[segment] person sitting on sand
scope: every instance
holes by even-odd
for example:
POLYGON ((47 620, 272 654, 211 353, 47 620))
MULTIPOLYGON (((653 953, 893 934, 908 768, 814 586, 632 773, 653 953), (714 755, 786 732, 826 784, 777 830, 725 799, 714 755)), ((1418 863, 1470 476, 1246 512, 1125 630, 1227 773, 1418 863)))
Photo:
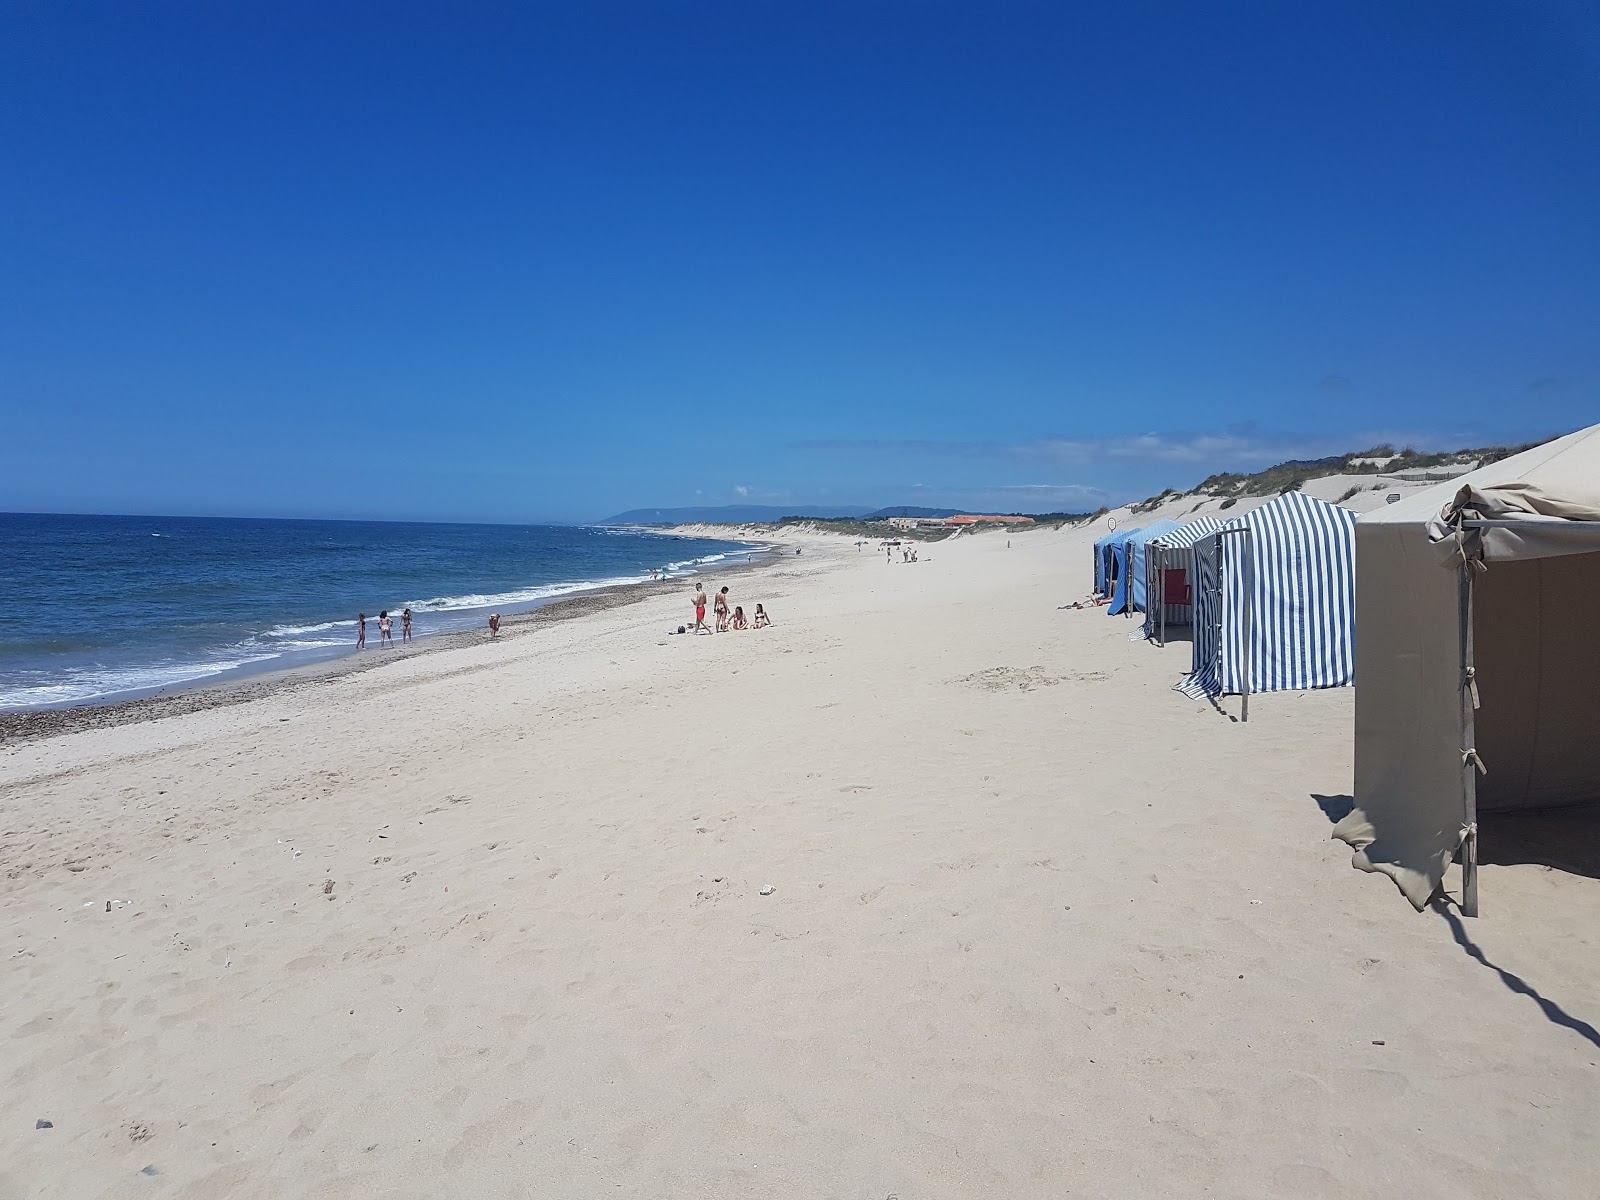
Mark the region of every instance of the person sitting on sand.
POLYGON ((753 628, 759 629, 770 626, 771 622, 762 604, 758 603, 755 608, 753 628))
POLYGON ((366 625, 367 619, 366 614, 363 612, 358 615, 358 637, 357 650, 364 648, 366 643, 366 625))
POLYGON ((714 604, 716 616, 716 628, 717 632, 727 631, 729 618, 728 587, 724 585, 716 595, 714 604))
POLYGON ((408 642, 412 640, 412 613, 408 606, 401 614, 402 628, 402 642, 408 642))
POLYGON ((749 628, 741 605, 734 608, 731 627, 734 630, 745 630, 749 628))
POLYGON ((694 606, 696 616, 694 630, 697 634, 709 632, 704 625, 704 618, 706 606, 706 597, 703 591, 703 584, 697 582, 695 586, 695 593, 692 602, 694 606))
POLYGON ((392 634, 392 621, 386 610, 381 610, 379 619, 380 637, 380 648, 384 646, 393 647, 392 634))
POLYGON ((490 615, 488 622, 488 627, 492 638, 497 637, 500 627, 500 614, 494 613, 490 615))

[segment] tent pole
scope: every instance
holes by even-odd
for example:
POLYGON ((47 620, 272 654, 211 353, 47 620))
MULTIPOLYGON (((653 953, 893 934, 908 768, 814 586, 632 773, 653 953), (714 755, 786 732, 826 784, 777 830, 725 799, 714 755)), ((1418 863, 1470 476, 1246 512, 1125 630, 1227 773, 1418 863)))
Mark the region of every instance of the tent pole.
POLYGON ((1463 874, 1462 895, 1462 911, 1465 916, 1477 918, 1479 912, 1477 867, 1478 853, 1478 831, 1476 789, 1476 772, 1482 769, 1475 747, 1475 654, 1473 622, 1473 569, 1470 562, 1463 562, 1459 572, 1459 606, 1461 658, 1460 703, 1463 756, 1462 771, 1464 833, 1460 853, 1463 874))
POLYGON ((1224 614, 1226 590, 1225 565, 1223 554, 1224 542, 1223 533, 1215 534, 1214 545, 1216 558, 1215 581, 1215 593, 1216 613, 1215 618, 1216 640, 1215 656, 1217 688, 1219 696, 1223 694, 1223 677, 1225 629, 1224 614))
POLYGON ((1248 723, 1248 707, 1251 688, 1251 669, 1253 634, 1253 587, 1255 574, 1253 548, 1253 530, 1247 528, 1244 542, 1246 563, 1246 568, 1243 572, 1244 586, 1244 612, 1243 616, 1244 632, 1243 689, 1241 711, 1241 723, 1248 723))
POLYGON ((1158 576, 1161 597, 1159 612, 1159 636, 1158 647, 1165 649, 1167 608, 1166 601, 1166 581, 1168 568, 1166 558, 1166 552, 1163 548, 1160 552, 1158 576))

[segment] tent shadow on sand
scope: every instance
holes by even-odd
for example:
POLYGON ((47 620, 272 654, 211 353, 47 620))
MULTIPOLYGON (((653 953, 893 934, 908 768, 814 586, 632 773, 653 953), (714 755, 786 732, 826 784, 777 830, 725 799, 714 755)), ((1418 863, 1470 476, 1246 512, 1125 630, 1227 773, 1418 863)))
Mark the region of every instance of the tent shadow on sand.
MULTIPOLYGON (((1600 879, 1600 804, 1525 813, 1480 813, 1480 863, 1507 865, 1534 864, 1600 879)), ((1474 960, 1494 972, 1508 990, 1532 999, 1549 1022, 1569 1029, 1600 1049, 1600 1030, 1565 1011, 1518 976, 1491 962, 1468 934, 1455 901, 1444 895, 1436 895, 1430 908, 1447 922, 1454 941, 1474 960)), ((1312 794, 1312 798, 1330 822, 1335 824, 1354 808, 1354 798, 1349 795, 1312 794)))

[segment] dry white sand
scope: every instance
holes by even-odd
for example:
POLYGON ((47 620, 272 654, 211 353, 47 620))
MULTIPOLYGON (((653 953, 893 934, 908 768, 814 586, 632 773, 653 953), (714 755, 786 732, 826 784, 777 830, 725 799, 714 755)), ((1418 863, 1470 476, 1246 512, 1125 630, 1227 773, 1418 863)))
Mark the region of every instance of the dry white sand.
POLYGON ((709 637, 662 636, 688 613, 687 590, 503 641, 430 654, 247 704, 7 747, 0 755, 3 1006, 0 1021, 0 1197, 1168 1197, 1577 1197, 1597 1192, 1600 1108, 1600 882, 1534 865, 1486 865, 1479 921, 1415 914, 1386 880, 1352 871, 1314 797, 1349 793, 1351 691, 1257 697, 1247 726, 1169 691, 1189 652, 1127 641, 1133 622, 1058 607, 1087 590, 1091 531, 960 537, 906 566, 825 538, 739 586, 738 603, 768 602, 774 629, 709 637))

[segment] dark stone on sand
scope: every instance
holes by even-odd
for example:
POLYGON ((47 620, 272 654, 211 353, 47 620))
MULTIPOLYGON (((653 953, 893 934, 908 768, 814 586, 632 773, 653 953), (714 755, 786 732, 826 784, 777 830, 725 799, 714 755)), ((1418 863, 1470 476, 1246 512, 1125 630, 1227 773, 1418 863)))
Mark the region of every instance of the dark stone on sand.
POLYGON ((50 1129, 53 1128, 53 1122, 46 1119, 38 1119, 35 1126, 36 1130, 50 1129))

